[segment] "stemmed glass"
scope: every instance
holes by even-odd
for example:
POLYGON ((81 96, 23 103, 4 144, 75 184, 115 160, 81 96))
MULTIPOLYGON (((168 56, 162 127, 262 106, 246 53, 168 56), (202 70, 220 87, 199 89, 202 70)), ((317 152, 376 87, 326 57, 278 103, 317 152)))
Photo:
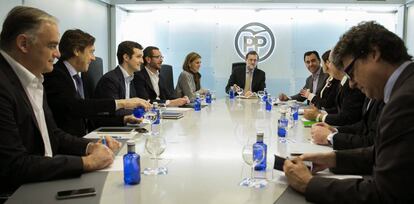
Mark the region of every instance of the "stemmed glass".
POLYGON ((251 177, 249 178, 245 178, 241 181, 239 185, 248 187, 253 188, 261 188, 265 187, 267 183, 265 180, 261 179, 255 179, 254 176, 254 167, 258 164, 263 161, 265 156, 264 153, 265 152, 263 147, 259 145, 247 144, 243 146, 242 153, 243 158, 244 162, 250 166, 251 168, 251 177))
POLYGON ((264 104, 263 99, 265 95, 265 91, 258 91, 257 94, 259 96, 260 100, 260 104, 264 104))
POLYGON ((236 91, 239 97, 239 99, 242 95, 244 91, 243 89, 239 87, 236 91))
POLYGON ((168 173, 168 169, 165 167, 158 167, 158 162, 159 158, 158 157, 165 151, 166 147, 166 141, 164 137, 158 136, 149 136, 146 140, 145 145, 146 151, 152 155, 153 155, 154 163, 154 168, 145 168, 144 170, 144 174, 147 175, 165 175, 168 173))

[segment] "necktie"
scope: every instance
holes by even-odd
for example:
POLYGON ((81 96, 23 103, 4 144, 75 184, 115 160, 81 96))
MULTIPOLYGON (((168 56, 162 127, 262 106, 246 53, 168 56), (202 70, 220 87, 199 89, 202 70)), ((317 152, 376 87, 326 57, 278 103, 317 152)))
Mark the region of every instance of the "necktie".
POLYGON ((245 84, 244 90, 246 94, 247 91, 251 91, 252 74, 252 73, 250 70, 249 72, 247 72, 245 84))
POLYGON ((73 77, 75 80, 77 87, 77 92, 79 96, 83 99, 84 99, 84 95, 83 84, 81 79, 79 75, 78 74, 74 74, 76 75, 73 75, 73 77))

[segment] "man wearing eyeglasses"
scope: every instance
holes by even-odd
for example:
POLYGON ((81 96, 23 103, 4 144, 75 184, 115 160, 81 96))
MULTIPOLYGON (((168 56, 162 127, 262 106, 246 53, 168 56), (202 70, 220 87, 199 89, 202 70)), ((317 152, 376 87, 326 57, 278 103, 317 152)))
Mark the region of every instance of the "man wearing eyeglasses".
POLYGON ((342 36, 335 47, 333 55, 333 62, 337 67, 341 67, 349 75, 351 86, 359 89, 369 97, 378 100, 383 100, 385 104, 379 117, 377 134, 373 146, 366 148, 315 154, 304 154, 297 158, 285 161, 284 170, 290 185, 298 191, 304 193, 308 201, 318 203, 414 203, 414 195, 411 187, 414 182, 414 127, 412 123, 414 119, 414 64, 411 57, 408 53, 403 41, 395 34, 375 22, 364 22, 353 27, 342 36), (332 168, 336 173, 370 175, 370 176, 357 179, 347 179, 341 180, 313 176, 303 163, 304 160, 314 162, 314 172, 320 171, 326 168, 332 168))
POLYGON ((145 48, 143 52, 144 64, 144 68, 139 71, 135 72, 134 83, 136 92, 138 97, 144 99, 158 102, 159 103, 163 103, 167 106, 181 106, 186 104, 190 102, 187 96, 180 98, 176 98, 166 87, 164 79, 159 74, 163 61, 163 57, 158 47, 150 46, 145 48))

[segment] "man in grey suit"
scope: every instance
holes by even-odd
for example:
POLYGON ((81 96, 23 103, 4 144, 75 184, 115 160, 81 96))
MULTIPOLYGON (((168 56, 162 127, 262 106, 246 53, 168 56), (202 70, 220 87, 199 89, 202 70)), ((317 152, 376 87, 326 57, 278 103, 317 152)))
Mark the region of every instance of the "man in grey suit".
POLYGON ((292 160, 286 160, 284 164, 284 170, 290 185, 298 191, 304 193, 308 201, 318 203, 414 203, 414 195, 411 187, 414 182, 414 148, 414 126, 410 125, 414 120, 414 64, 411 57, 408 53, 403 41, 396 35, 377 23, 371 21, 362 23, 353 27, 342 36, 334 49, 332 62, 336 66, 342 68, 349 75, 351 87, 356 87, 365 93, 367 97, 384 101, 384 106, 378 120, 378 127, 373 146, 366 148, 323 153, 304 154, 292 160), (335 173, 350 174, 371 175, 357 179, 346 179, 342 180, 313 176, 304 164, 302 160, 313 161, 313 172, 321 171, 326 168, 331 168, 335 173))
POLYGON ((305 86, 302 89, 298 94, 288 97, 286 94, 282 93, 279 96, 279 100, 284 101, 286 101, 290 99, 300 101, 302 102, 306 100, 306 97, 302 96, 307 89, 311 93, 315 94, 319 92, 323 88, 328 77, 329 77, 328 74, 324 73, 321 67, 320 59, 319 55, 317 51, 308 51, 304 53, 304 59, 305 65, 307 68, 311 73, 311 74, 306 80, 305 86))

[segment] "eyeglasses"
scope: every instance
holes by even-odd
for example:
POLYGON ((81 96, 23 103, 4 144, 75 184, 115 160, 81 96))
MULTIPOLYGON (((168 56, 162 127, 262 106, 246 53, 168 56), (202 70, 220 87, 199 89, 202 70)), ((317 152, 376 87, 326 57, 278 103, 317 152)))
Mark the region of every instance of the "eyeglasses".
POLYGON ((165 58, 161 55, 157 55, 159 56, 151 56, 151 58, 155 58, 163 60, 165 58))
POLYGON ((358 55, 357 54, 355 58, 354 56, 354 58, 348 66, 344 68, 345 75, 346 75, 348 79, 352 79, 353 77, 353 73, 354 65, 357 59, 358 60, 364 53, 362 50, 358 55))

